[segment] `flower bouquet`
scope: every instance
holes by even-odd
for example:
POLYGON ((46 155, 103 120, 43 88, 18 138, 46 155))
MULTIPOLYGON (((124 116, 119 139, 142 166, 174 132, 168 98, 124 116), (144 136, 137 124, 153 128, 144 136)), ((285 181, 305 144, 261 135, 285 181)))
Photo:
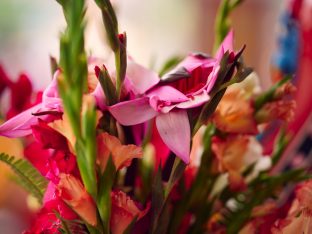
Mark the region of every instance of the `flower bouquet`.
POLYGON ((210 55, 202 53, 192 53, 182 59, 170 59, 159 73, 141 66, 127 52, 127 34, 119 32, 118 21, 110 0, 95 0, 102 14, 108 43, 114 55, 114 61, 107 61, 87 55, 84 49, 85 0, 57 0, 63 10, 67 25, 60 38, 60 60, 51 59, 53 78, 49 85, 42 93, 38 93, 35 101, 31 99, 31 86, 27 77, 21 77, 15 84, 1 71, 0 94, 6 88, 10 89, 13 105, 7 121, 0 126, 0 135, 8 137, 24 137, 25 159, 19 159, 7 154, 0 154, 0 160, 10 166, 16 174, 16 180, 27 189, 40 205, 37 217, 26 233, 195 233, 295 233, 291 230, 310 230, 312 184, 308 181, 297 187, 293 194, 292 185, 310 177, 303 168, 273 173, 272 169, 279 161, 290 139, 285 132, 283 126, 292 119, 295 105, 292 96, 295 90, 287 75, 266 91, 261 91, 257 76, 242 60, 245 45, 237 50, 233 48, 233 31, 229 26, 228 15, 241 1, 225 0, 221 3, 216 26, 215 52, 210 55), (259 140, 267 126, 274 121, 282 122, 273 150, 265 152, 259 140), (23 89, 28 91, 19 93, 23 89))

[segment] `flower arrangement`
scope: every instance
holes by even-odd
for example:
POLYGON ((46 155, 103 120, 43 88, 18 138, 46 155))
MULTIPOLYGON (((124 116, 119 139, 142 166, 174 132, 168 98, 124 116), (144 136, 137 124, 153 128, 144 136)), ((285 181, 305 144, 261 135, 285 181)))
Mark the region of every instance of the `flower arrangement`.
POLYGON ((8 78, 3 69, 0 70, 0 94, 7 88, 11 90, 12 107, 8 113, 8 120, 0 126, 0 135, 8 137, 25 137, 25 159, 17 159, 6 154, 0 154, 0 160, 10 166, 17 175, 17 179, 41 205, 35 221, 26 233, 253 233, 291 233, 311 230, 309 222, 311 215, 311 178, 303 167, 273 174, 272 169, 279 161, 290 139, 282 128, 276 139, 273 151, 265 152, 258 138, 268 124, 278 120, 283 126, 293 118, 295 103, 292 96, 296 88, 290 83, 290 75, 283 78, 266 91, 261 91, 256 74, 244 64, 242 58, 245 46, 238 50, 233 49, 234 34, 229 25, 228 15, 241 1, 224 0, 220 6, 216 28, 215 53, 208 55, 201 53, 191 53, 182 60, 176 59, 169 60, 159 74, 136 63, 127 52, 127 34, 119 32, 116 14, 110 0, 95 0, 102 14, 108 42, 114 55, 114 63, 87 56, 84 47, 85 7, 84 0, 56 0, 62 6, 67 26, 60 39, 60 60, 51 59, 53 79, 49 86, 33 100, 31 84, 24 74, 15 84, 8 78), (308 180, 297 187, 293 196, 289 196, 290 185, 304 180, 308 180))

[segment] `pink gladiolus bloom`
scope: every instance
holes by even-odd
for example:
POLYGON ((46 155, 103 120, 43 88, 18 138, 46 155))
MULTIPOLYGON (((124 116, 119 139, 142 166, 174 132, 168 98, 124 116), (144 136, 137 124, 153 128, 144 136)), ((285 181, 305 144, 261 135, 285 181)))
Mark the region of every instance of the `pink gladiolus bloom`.
POLYGON ((121 124, 126 126, 140 124, 156 117, 156 126, 162 139, 169 149, 182 159, 185 163, 189 163, 191 132, 187 110, 188 109, 200 106, 207 102, 210 98, 209 93, 212 89, 217 78, 221 59, 225 52, 230 51, 230 55, 234 55, 232 43, 233 39, 233 32, 231 31, 224 40, 216 54, 215 58, 210 58, 200 55, 190 55, 186 58, 173 70, 164 76, 162 80, 154 73, 145 69, 140 66, 133 66, 130 61, 126 76, 129 83, 137 97, 135 99, 119 103, 108 108, 110 112, 117 120, 121 124))
POLYGON ((48 122, 58 118, 60 118, 62 112, 61 101, 58 95, 57 90, 57 78, 59 71, 55 73, 55 74, 53 79, 51 83, 45 90, 42 97, 42 102, 24 111, 10 119, 0 126, 0 135, 8 137, 20 137, 28 135, 32 133, 31 126, 38 124, 38 120, 39 118, 48 122))

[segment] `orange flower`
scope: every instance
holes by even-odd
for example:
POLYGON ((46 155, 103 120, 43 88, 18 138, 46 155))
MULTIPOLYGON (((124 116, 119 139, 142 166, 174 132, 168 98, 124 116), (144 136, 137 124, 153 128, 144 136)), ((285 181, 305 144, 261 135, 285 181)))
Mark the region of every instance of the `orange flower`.
POLYGON ((231 133, 256 134, 258 131, 256 122, 253 116, 254 110, 249 99, 244 98, 244 93, 239 91, 238 89, 233 89, 225 94, 218 106, 213 116, 213 121, 220 130, 231 133))
POLYGON ((123 192, 121 191, 114 191, 116 192, 112 192, 112 211, 110 223, 111 227, 111 230, 112 234, 122 234, 135 217, 137 217, 137 220, 141 219, 142 217, 146 215, 150 208, 150 204, 148 204, 146 208, 144 210, 140 210, 135 202, 123 192))
POLYGON ((216 159, 215 164, 216 162, 217 170, 222 173, 228 172, 228 179, 229 185, 232 191, 240 191, 246 189, 246 184, 243 177, 241 176, 241 172, 245 167, 245 156, 248 148, 249 140, 248 136, 234 135, 235 136, 230 136, 224 141, 215 138, 212 145, 212 149, 216 155, 216 159))
POLYGON ((243 169, 244 163, 244 155, 247 150, 249 140, 247 136, 236 135, 234 136, 229 136, 225 141, 215 138, 212 147, 213 150, 216 155, 218 162, 218 169, 220 172, 224 172, 233 171, 239 172, 243 169))
POLYGON ((98 154, 98 162, 102 170, 102 172, 105 168, 110 155, 112 155, 112 157, 114 164, 117 169, 121 169, 123 167, 128 166, 131 164, 131 160, 134 158, 141 158, 143 154, 142 148, 135 145, 129 144, 131 145, 122 145, 119 139, 105 132, 103 133, 102 133, 97 136, 98 154))
POLYGON ((63 172, 60 176, 60 181, 57 186, 57 190, 60 196, 78 215, 88 223, 94 226, 97 224, 96 209, 94 202, 90 195, 86 191, 84 187, 80 181, 72 175, 68 174, 63 174, 63 172))

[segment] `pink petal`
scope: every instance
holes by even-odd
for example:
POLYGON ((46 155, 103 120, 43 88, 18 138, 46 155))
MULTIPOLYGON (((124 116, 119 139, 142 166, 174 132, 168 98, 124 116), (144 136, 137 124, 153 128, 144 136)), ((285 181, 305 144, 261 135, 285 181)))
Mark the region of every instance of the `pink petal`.
POLYGON ((206 67, 213 66, 214 62, 215 64, 215 59, 211 58, 205 58, 201 59, 191 54, 192 55, 187 56, 181 63, 176 66, 179 67, 183 67, 189 72, 191 72, 198 67, 203 65, 206 67))
POLYGON ((45 108, 51 108, 61 110, 61 100, 58 93, 57 85, 57 81, 58 77, 60 74, 61 73, 60 70, 57 70, 54 74, 53 79, 52 81, 44 91, 42 97, 42 102, 45 108))
POLYGON ((178 108, 185 109, 197 107, 203 104, 208 101, 209 101, 210 97, 205 90, 201 93, 203 94, 195 95, 187 101, 181 103, 176 106, 178 108))
POLYGON ((132 89, 136 92, 140 94, 142 94, 157 84, 160 80, 157 74, 157 73, 147 69, 131 60, 128 60, 127 71, 126 75, 128 80, 130 81, 132 85, 132 89))
POLYGON ((190 159, 189 160, 190 150, 190 139, 191 141, 190 132, 190 126, 188 116, 186 110, 175 110, 165 114, 161 114, 156 117, 156 125, 160 135, 162 139, 169 149, 185 162, 187 164, 189 163, 190 159))
POLYGON ((101 83, 98 83, 95 89, 91 94, 95 98, 97 106, 102 110, 106 110, 107 108, 105 104, 105 102, 106 98, 102 88, 100 84, 101 83))
POLYGON ((108 107, 108 109, 110 112, 119 123, 126 126, 133 125, 134 125, 145 122, 150 119, 154 118, 158 113, 150 106, 149 102, 149 98, 145 97, 137 99, 136 99, 129 101, 122 102, 112 106, 108 107))
POLYGON ((158 96, 159 98, 159 100, 173 102, 179 102, 188 100, 187 96, 186 96, 181 92, 174 88, 170 86, 159 86, 146 94, 146 96, 150 97, 154 96, 158 96))
MULTIPOLYGON (((1 136, 12 137, 22 137, 28 135, 32 133, 31 126, 37 124, 37 119, 39 118, 31 114, 37 112, 42 106, 41 102, 40 104, 36 105, 31 108, 24 111, 10 119, 4 123, 0 126, 0 134, 1 136)), ((42 119, 46 118, 42 115, 42 119)))
POLYGON ((233 30, 230 30, 229 32, 221 44, 217 52, 215 57, 218 59, 219 58, 223 56, 223 54, 227 52, 227 51, 232 52, 233 50, 233 40, 234 34, 233 30))
POLYGON ((209 93, 212 89, 215 83, 218 76, 219 71, 220 69, 220 65, 216 65, 213 70, 209 75, 208 79, 207 80, 207 85, 206 92, 209 93))

